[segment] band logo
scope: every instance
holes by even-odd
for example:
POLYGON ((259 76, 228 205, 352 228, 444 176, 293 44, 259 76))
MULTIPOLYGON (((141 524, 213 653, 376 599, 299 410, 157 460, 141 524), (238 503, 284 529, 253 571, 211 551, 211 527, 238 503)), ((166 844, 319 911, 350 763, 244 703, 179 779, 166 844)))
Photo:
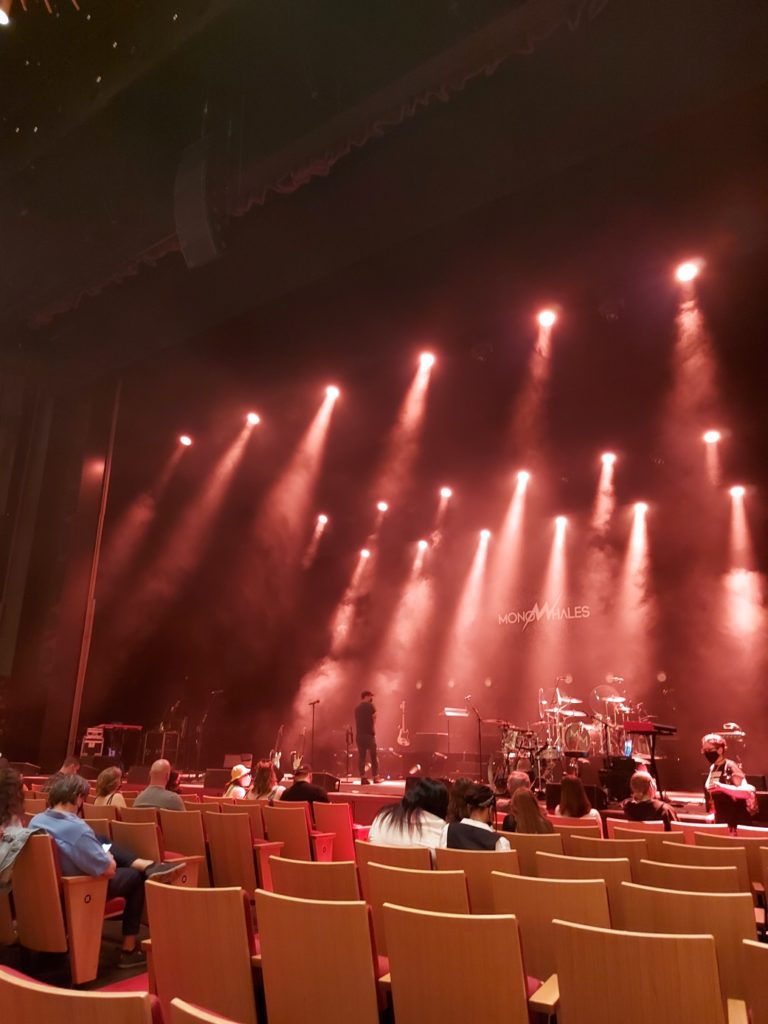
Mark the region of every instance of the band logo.
POLYGON ((538 601, 529 609, 498 614, 498 625, 506 625, 521 626, 524 632, 529 625, 537 623, 543 620, 547 622, 569 620, 583 620, 590 617, 591 611, 589 605, 561 606, 559 598, 551 604, 547 601, 540 605, 538 601))

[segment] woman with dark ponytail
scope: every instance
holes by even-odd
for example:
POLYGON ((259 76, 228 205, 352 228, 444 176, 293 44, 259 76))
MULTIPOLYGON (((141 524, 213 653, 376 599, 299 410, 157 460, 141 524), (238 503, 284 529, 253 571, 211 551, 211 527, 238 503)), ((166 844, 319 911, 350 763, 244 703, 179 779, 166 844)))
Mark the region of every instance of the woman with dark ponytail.
POLYGON ((445 785, 439 780, 419 778, 398 803, 385 808, 378 814, 371 827, 369 841, 377 844, 403 846, 423 846, 434 849, 439 845, 448 809, 449 794, 445 785))

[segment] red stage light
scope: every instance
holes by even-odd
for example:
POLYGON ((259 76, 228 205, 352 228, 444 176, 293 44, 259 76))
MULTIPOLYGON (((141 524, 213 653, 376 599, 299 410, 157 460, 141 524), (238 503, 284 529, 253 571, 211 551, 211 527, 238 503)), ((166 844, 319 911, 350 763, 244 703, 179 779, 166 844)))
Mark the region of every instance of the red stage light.
POLYGON ((564 515, 560 515, 556 517, 555 522, 558 529, 564 529, 567 523, 567 519, 564 515))
POLYGON ((317 518, 317 522, 322 525, 326 525, 328 522, 328 516, 324 514, 320 514, 317 518))
POLYGON ((729 492, 732 497, 736 499, 742 498, 745 494, 745 487, 741 485, 737 485, 730 488, 729 492))
POLYGON ((552 327, 555 323, 557 319, 557 315, 555 311, 551 309, 545 309, 540 311, 537 317, 538 322, 541 327, 548 328, 552 327))
POLYGON ((450 487, 445 486, 440 488, 440 494, 441 498, 445 499, 449 499, 453 493, 450 487))
POLYGON ((480 531, 481 540, 486 541, 491 537, 491 531, 487 529, 484 529, 480 531))
POLYGON ((388 511, 389 506, 386 501, 379 501, 376 506, 379 512, 383 513, 388 511))
POLYGON ((637 515, 644 515, 648 511, 648 507, 647 503, 643 502, 636 502, 634 505, 634 510, 637 515))
POLYGON ((333 400, 337 399, 340 394, 340 390, 337 386, 333 385, 329 385, 326 389, 326 393, 327 397, 333 400))
POLYGON ((601 459, 603 463, 608 466, 612 465, 616 462, 616 457, 615 453, 610 452, 606 452, 602 454, 601 459))
POLYGON ((187 435, 181 435, 179 438, 179 443, 184 446, 187 447, 191 446, 193 442, 191 437, 187 435))
POLYGON ((530 479, 530 472, 522 470, 517 473, 517 480, 520 485, 525 485, 530 479))
POLYGON ((419 550, 423 551, 427 549, 428 545, 427 541, 423 539, 422 539, 418 541, 418 545, 419 550))
POLYGON ((370 556, 370 551, 367 549, 362 549, 360 553, 360 557, 364 559, 368 559, 370 556))
POLYGON ((692 281, 699 275, 701 268, 701 261, 685 261, 676 267, 675 275, 678 281, 682 283, 686 283, 692 281))
POLYGON ((252 426, 257 425, 261 422, 260 417, 256 412, 249 412, 246 417, 247 423, 252 426))
POLYGON ((420 357, 420 365, 422 369, 428 369, 432 367, 435 362, 435 355, 429 352, 423 352, 420 357))
POLYGON ((705 432, 703 436, 704 442, 708 444, 715 444, 721 440, 721 433, 716 430, 712 429, 705 432))

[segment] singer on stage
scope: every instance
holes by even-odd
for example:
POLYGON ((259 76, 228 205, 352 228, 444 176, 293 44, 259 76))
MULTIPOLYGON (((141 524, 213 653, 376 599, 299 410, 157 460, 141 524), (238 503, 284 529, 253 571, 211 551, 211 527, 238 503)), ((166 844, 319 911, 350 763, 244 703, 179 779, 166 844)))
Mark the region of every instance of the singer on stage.
POLYGON ((378 763, 375 730, 376 710, 373 704, 373 693, 365 689, 361 694, 361 700, 355 709, 355 719, 356 741, 358 749, 359 772, 362 784, 369 784, 370 780, 366 776, 366 763, 367 755, 370 755, 371 769, 374 783, 382 781, 378 774, 378 763))

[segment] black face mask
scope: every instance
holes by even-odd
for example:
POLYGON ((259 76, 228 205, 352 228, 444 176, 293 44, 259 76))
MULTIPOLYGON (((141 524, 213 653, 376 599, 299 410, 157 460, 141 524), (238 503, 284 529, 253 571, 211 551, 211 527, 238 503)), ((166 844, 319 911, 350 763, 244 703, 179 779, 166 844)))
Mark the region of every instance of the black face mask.
POLYGON ((720 756, 719 751, 715 750, 708 750, 703 752, 705 758, 711 765, 717 762, 720 756))

